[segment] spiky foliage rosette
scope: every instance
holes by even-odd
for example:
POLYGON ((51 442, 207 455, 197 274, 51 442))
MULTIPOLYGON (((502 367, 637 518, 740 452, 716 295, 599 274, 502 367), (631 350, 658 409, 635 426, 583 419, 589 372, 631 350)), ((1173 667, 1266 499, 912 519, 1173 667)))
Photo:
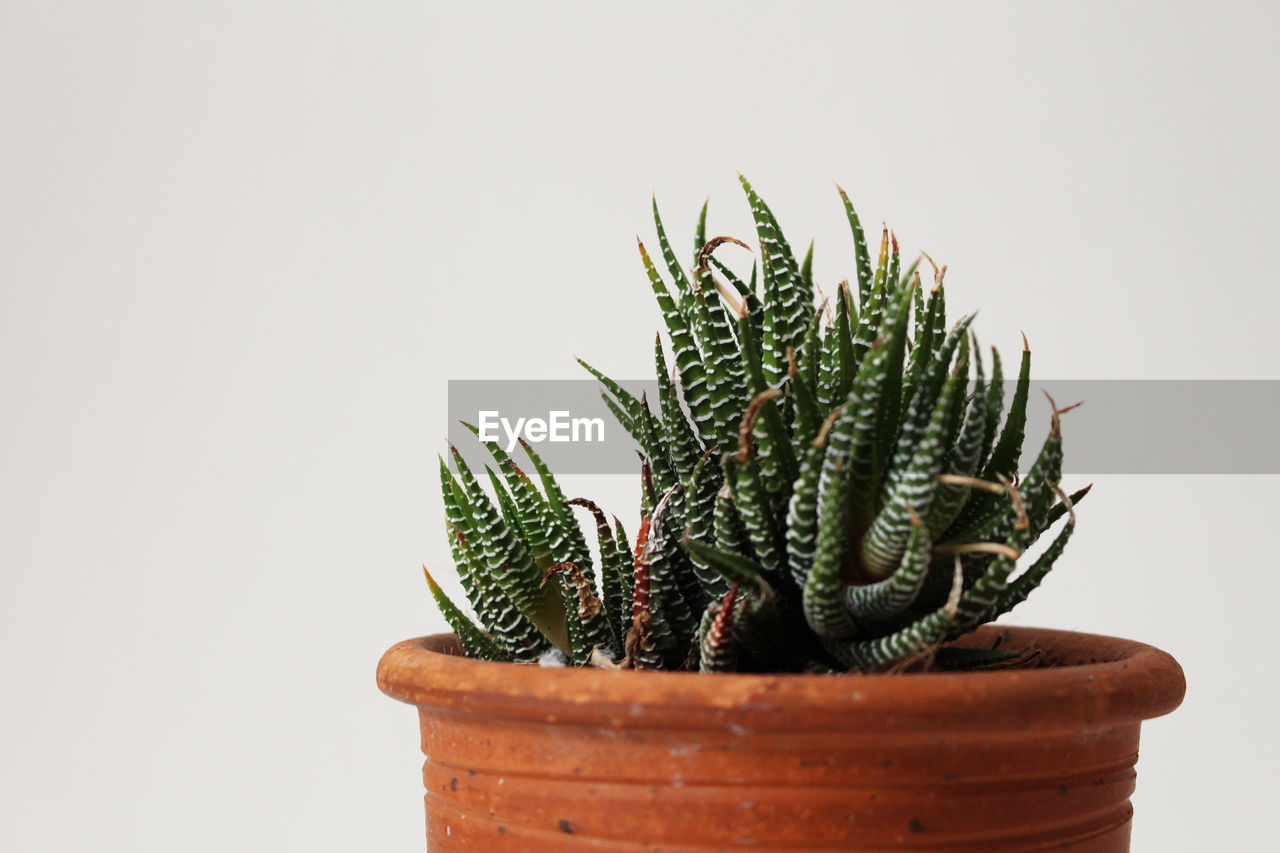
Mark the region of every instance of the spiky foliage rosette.
POLYGON ((706 238, 706 205, 700 214, 691 267, 680 264, 654 204, 654 218, 664 275, 641 242, 640 256, 666 325, 673 365, 669 370, 661 336, 654 347, 659 389, 656 407, 583 362, 603 385, 605 402, 642 451, 642 524, 632 553, 620 524, 586 500, 568 501, 537 456, 526 446, 542 485, 541 491, 497 445, 488 444, 499 472, 489 472, 496 507, 459 457, 456 477, 442 464, 446 513, 462 584, 484 627, 475 625, 431 586, 470 656, 522 662, 559 656, 576 664, 723 671, 872 671, 927 657, 942 667, 997 665, 1017 652, 964 650, 941 645, 1019 604, 1041 582, 1068 543, 1083 490, 1069 497, 1060 488, 1062 440, 1056 405, 1047 437, 1025 476, 1018 478, 1030 382, 1030 350, 1024 346, 1011 405, 1004 416, 1002 363, 992 348, 989 381, 970 315, 947 323, 943 267, 925 289, 914 262, 902 270, 897 241, 885 228, 874 264, 855 208, 840 190, 854 246, 855 283, 840 282, 829 302, 814 291, 811 247, 799 262, 769 208, 744 178, 760 252, 745 279, 717 256, 722 246, 748 244, 731 237, 706 238), (570 509, 574 504, 593 512, 601 558, 596 567, 570 509), (1020 556, 1065 517, 1033 565, 1017 572, 1020 556))

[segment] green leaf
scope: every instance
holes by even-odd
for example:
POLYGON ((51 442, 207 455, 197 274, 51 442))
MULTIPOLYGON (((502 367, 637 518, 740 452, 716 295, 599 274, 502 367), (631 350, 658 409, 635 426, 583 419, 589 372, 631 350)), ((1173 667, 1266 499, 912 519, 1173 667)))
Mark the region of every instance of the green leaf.
POLYGON ((901 395, 903 362, 906 343, 907 320, 911 302, 911 286, 897 297, 881 328, 881 346, 872 349, 864 360, 850 397, 850 406, 856 394, 855 440, 852 447, 851 488, 856 518, 859 525, 865 525, 872 513, 901 430, 899 407, 895 404, 901 395))
POLYGON ((851 230, 856 260, 856 270, 859 293, 859 305, 863 310, 868 305, 873 285, 873 270, 870 260, 865 236, 858 216, 846 192, 837 185, 851 230))
MULTIPOLYGON (((862 564, 870 577, 877 579, 887 577, 900 562, 913 527, 912 513, 929 516, 946 455, 951 426, 959 414, 959 406, 968 377, 952 376, 946 380, 933 408, 929 422, 920 440, 913 449, 909 460, 900 465, 898 456, 887 480, 887 499, 884 507, 877 515, 861 544, 862 564)), ((966 347, 968 338, 961 338, 966 347)))
POLYGON ((1071 516, 1049 546, 1030 567, 1010 583, 1000 594, 992 610, 988 615, 988 619, 994 619, 1022 603, 1042 582, 1063 552, 1074 530, 1074 516, 1071 516))
POLYGON ((608 377, 581 358, 574 359, 598 380, 612 396, 602 395, 613 413, 623 427, 633 438, 637 437, 637 420, 640 416, 642 406, 638 399, 615 381, 608 377))
MULTIPOLYGON (((937 327, 945 324, 945 318, 941 288, 937 287, 930 292, 923 317, 917 316, 917 324, 916 333, 911 348, 903 385, 903 407, 909 405, 933 362, 936 347, 942 344, 946 336, 945 327, 940 332, 937 327)), ((920 293, 922 289, 918 288, 916 292, 920 293)))
POLYGON ((762 327, 763 319, 764 305, 755 290, 754 265, 752 279, 749 285, 745 283, 725 265, 712 255, 708 260, 711 266, 726 279, 746 304, 753 327, 758 328, 762 327))
POLYGON ((454 503, 463 514, 464 524, 453 528, 453 533, 461 554, 459 565, 469 566, 474 591, 468 593, 484 625, 500 646, 518 662, 535 662, 543 653, 554 648, 553 644, 511 598, 497 580, 486 559, 474 550, 468 531, 474 525, 474 518, 467 495, 460 482, 452 479, 451 488, 454 503))
POLYGON ((850 319, 853 314, 848 282, 841 282, 838 288, 838 305, 836 309, 836 325, 833 332, 836 338, 837 367, 834 400, 842 400, 848 395, 857 371, 857 366, 854 352, 850 319))
POLYGON ((804 589, 813 560, 816 544, 818 512, 818 482, 826 450, 825 439, 811 441, 802 458, 799 474, 795 482, 788 508, 786 529, 787 561, 792 578, 799 589, 804 589))
POLYGON ((772 400, 761 400, 762 396, 772 390, 764 373, 749 317, 740 313, 738 319, 738 335, 748 390, 752 397, 752 406, 758 405, 758 423, 764 427, 753 432, 757 447, 756 453, 769 493, 780 495, 796 477, 797 467, 790 441, 791 437, 780 412, 772 400))
MULTIPOLYGON (((688 489, 685 537, 710 545, 715 542, 714 520, 716 497, 722 483, 722 478, 719 467, 712 459, 710 451, 695 464, 688 489)), ((719 598, 726 592, 727 586, 722 577, 690 552, 691 563, 703 595, 709 598, 719 598)))
POLYGON ((487 634, 478 627, 450 600, 424 566, 423 571, 431 593, 441 613, 460 640, 464 653, 468 657, 489 661, 508 661, 512 658, 487 634))
POLYGON ((894 662, 922 653, 943 641, 954 622, 954 616, 944 607, 936 610, 896 632, 878 638, 849 641, 828 641, 827 648, 844 666, 864 672, 874 671, 894 662))
POLYGON ((777 319, 778 345, 777 355, 782 356, 788 346, 797 348, 804 333, 807 322, 808 306, 812 290, 805 287, 794 255, 773 214, 745 177, 739 175, 740 181, 748 197, 762 249, 762 265, 767 293, 771 286, 776 286, 781 306, 777 319))
POLYGON ((847 408, 836 420, 828 435, 827 448, 818 482, 818 521, 813 557, 803 586, 802 602, 805 621, 813 632, 824 638, 843 638, 856 634, 859 629, 844 607, 842 594, 847 538, 847 503, 849 451, 852 443, 851 422, 853 413, 847 408))
MULTIPOLYGON (((506 487, 514 499, 512 503, 513 516, 529 546, 539 570, 544 571, 557 561, 572 557, 567 553, 553 555, 552 538, 556 538, 556 544, 561 545, 566 532, 556 529, 555 519, 542 496, 523 471, 496 442, 480 439, 478 427, 466 422, 460 423, 472 432, 488 450, 501 471, 506 487)), ((503 485, 494 482, 495 490, 501 489, 503 485)), ((495 476, 490 470, 491 478, 495 476)))
POLYGON ((596 525, 598 546, 601 557, 601 596, 614 648, 621 649, 628 625, 625 621, 631 609, 632 559, 625 546, 625 542, 619 543, 619 537, 615 537, 604 512, 593 502, 580 497, 569 501, 572 506, 584 508, 591 512, 596 525))
POLYGON ((987 420, 981 457, 984 466, 990 456, 997 434, 1004 403, 1003 376, 1001 359, 996 348, 992 346, 992 380, 987 389, 987 420))
POLYGON ((725 550, 690 539, 686 539, 683 544, 688 551, 717 572, 730 584, 743 587, 761 596, 773 596, 773 590, 766 577, 766 570, 754 560, 735 552, 725 550))
MULTIPOLYGON (((459 475, 457 480, 465 491, 466 503, 459 502, 459 507, 470 514, 468 529, 474 534, 477 546, 486 559, 489 572, 512 598, 545 632, 549 626, 543 624, 544 618, 550 615, 542 612, 544 597, 540 591, 541 574, 528 549, 525 541, 515 533, 480 486, 456 448, 451 445, 450 449, 459 475)), ((501 502, 506 493, 499 491, 497 497, 501 502)))
POLYGON ((868 621, 889 619, 902 613, 916 601, 929 570, 931 561, 930 549, 932 543, 925 525, 917 518, 912 520, 912 526, 901 562, 888 578, 870 584, 846 587, 844 596, 846 609, 856 622, 862 623, 868 621))
POLYGON ((884 311, 886 301, 890 298, 886 291, 886 282, 888 267, 888 233, 887 228, 883 231, 879 260, 870 291, 863 300, 860 309, 858 326, 855 333, 853 346, 856 360, 860 362, 877 338, 884 311))
POLYGON ((739 459, 729 456, 724 463, 726 479, 731 491, 734 505, 756 558, 763 567, 768 576, 776 579, 782 575, 785 547, 781 526, 774 514, 774 504, 762 481, 762 473, 755 459, 739 459))
POLYGON ((644 453, 650 460, 656 485, 660 491, 666 491, 678 482, 678 476, 671 460, 671 452, 667 445, 661 424, 649 409, 647 398, 642 394, 642 408, 637 424, 638 431, 640 435, 638 440, 644 453))
POLYGON ((660 216, 655 194, 652 200, 652 211, 660 248, 664 261, 680 295, 679 302, 680 309, 686 320, 692 323, 693 302, 692 295, 692 285, 687 275, 678 262, 672 249, 660 216))
POLYGON ((704 442, 714 442, 714 427, 707 394, 706 375, 702 353, 698 350, 688 323, 667 290, 642 242, 638 241, 639 251, 670 336, 674 361, 680 376, 683 393, 698 431, 704 442))
POLYGON ((709 201, 709 197, 702 206, 698 217, 698 221, 695 236, 693 256, 693 267, 699 266, 702 250, 707 242, 707 231, 706 224, 709 201))
POLYGON ((1031 355, 1029 348, 1024 348, 1014 397, 1007 417, 999 438, 983 473, 984 479, 994 479, 1001 475, 1012 478, 1016 475, 1025 431, 1026 409, 1029 392, 1030 359, 1031 355))
MULTIPOLYGON (((977 379, 975 391, 969 402, 960 434, 955 441, 946 466, 946 473, 954 476, 973 477, 980 462, 987 420, 987 406, 981 360, 976 358, 977 379)), ((960 512, 971 494, 970 487, 961 484, 950 483, 939 485, 928 520, 929 533, 933 537, 938 537, 949 528, 960 512)))
POLYGON ((697 621, 681 592, 678 576, 683 555, 679 543, 679 532, 668 531, 668 511, 677 486, 664 493, 652 515, 645 557, 649 572, 650 606, 655 649, 670 663, 685 655, 686 649, 679 639, 691 637, 697 628, 697 621))
POLYGON ((795 407, 795 417, 792 434, 793 457, 799 458, 803 455, 805 446, 812 442, 821 426, 823 419, 823 411, 814 392, 814 388, 806 377, 806 371, 802 370, 793 358, 789 365, 789 388, 795 407))
POLYGON ((593 583, 575 563, 563 562, 550 567, 543 581, 549 587, 559 587, 570 630, 570 655, 573 662, 579 665, 589 665, 595 651, 599 650, 611 658, 615 657, 620 647, 615 643, 604 606, 598 597, 593 583))
POLYGON ((725 307, 721 302, 709 272, 702 272, 695 295, 702 349, 707 367, 707 388, 710 409, 715 431, 715 444, 730 447, 736 435, 737 422, 748 401, 746 382, 734 329, 725 307))
POLYGON ((735 507, 730 486, 727 481, 715 495, 714 522, 715 542, 720 549, 746 555, 751 551, 744 525, 735 507))
POLYGON ((660 426, 664 446, 668 449, 671 464, 676 473, 691 471, 703 454, 703 449, 694 429, 685 415, 668 372, 660 337, 655 343, 655 362, 662 415, 660 426))

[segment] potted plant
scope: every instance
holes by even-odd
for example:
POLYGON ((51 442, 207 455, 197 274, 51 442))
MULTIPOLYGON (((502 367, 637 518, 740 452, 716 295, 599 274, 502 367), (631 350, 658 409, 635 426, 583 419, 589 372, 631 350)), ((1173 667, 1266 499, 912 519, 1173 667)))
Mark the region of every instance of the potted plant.
POLYGON ((896 239, 885 229, 873 263, 857 213, 841 190, 853 240, 856 276, 815 309, 811 251, 798 262, 769 207, 743 179, 759 238, 759 258, 742 278, 717 253, 736 238, 707 236, 704 205, 689 268, 676 258, 654 205, 658 244, 669 284, 641 243, 641 258, 667 327, 674 369, 670 374, 661 339, 654 350, 660 397, 654 407, 592 367, 613 413, 642 449, 642 520, 633 547, 621 525, 588 500, 567 498, 540 457, 525 444, 536 482, 497 444, 486 442, 495 463, 487 491, 454 448, 454 470, 440 460, 447 528, 458 574, 478 623, 447 599, 428 573, 430 590, 455 633, 404 641, 385 653, 377 672, 381 690, 419 709, 430 850, 709 850, 745 846, 769 850, 1121 851, 1127 849, 1139 723, 1176 708, 1185 690, 1181 670, 1169 655, 1139 643, 1077 633, 990 625, 1037 588, 1069 542, 1086 488, 1069 495, 1061 487, 1061 409, 1055 403, 1047 437, 1026 474, 1018 475, 1030 385, 1030 351, 1024 347, 1007 416, 1000 356, 992 349, 989 375, 969 316, 947 322, 943 267, 922 287, 917 261, 902 269, 896 239), (592 516, 600 559, 594 561, 574 510, 592 516))

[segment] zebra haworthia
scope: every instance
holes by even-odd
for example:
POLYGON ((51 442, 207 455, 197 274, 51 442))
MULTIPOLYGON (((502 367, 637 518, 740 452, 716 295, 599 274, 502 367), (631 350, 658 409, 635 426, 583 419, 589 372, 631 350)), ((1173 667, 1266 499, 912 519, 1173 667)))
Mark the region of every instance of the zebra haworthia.
POLYGON ((707 204, 700 210, 692 255, 675 252, 654 199, 655 256, 638 240, 641 263, 665 330, 652 351, 660 389, 656 401, 636 397, 584 360, 615 416, 639 446, 642 522, 632 549, 620 525, 589 500, 567 498, 544 463, 525 445, 535 478, 492 441, 493 470, 478 478, 455 456, 453 471, 440 460, 447 530, 463 591, 474 605, 475 621, 454 605, 428 574, 430 590, 469 656, 523 663, 551 657, 577 665, 656 669, 689 668, 704 672, 898 670, 937 658, 949 668, 1008 664, 1010 654, 935 654, 942 643, 1015 607, 1040 585, 1071 539, 1084 489, 1068 496, 1061 488, 1063 408, 1054 407, 1049 432, 1031 468, 1019 479, 1030 383, 1030 346, 1023 346, 1015 391, 1006 412, 1000 354, 979 349, 971 313, 952 326, 947 321, 943 266, 934 265, 933 285, 921 286, 917 258, 904 258, 897 236, 885 225, 875 257, 849 194, 836 189, 852 238, 852 260, 824 299, 812 242, 799 260, 771 208, 746 178, 741 178, 755 239, 708 232, 707 204), (571 508, 588 509, 596 527, 594 554, 571 508), (1023 554, 1047 533, 1048 546, 1020 573, 1023 554))

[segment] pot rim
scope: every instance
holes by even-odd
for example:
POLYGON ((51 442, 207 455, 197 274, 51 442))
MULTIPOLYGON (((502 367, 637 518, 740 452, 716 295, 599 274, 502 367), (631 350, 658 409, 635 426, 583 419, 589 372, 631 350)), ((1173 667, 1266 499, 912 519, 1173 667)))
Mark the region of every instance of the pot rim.
POLYGON ((486 715, 512 720, 600 727, 710 729, 730 727, 793 731, 857 730, 883 732, 934 729, 974 731, 1099 728, 1157 717, 1176 709, 1185 694, 1185 677, 1175 658, 1157 648, 1131 640, 1077 632, 1017 626, 986 625, 959 639, 958 644, 990 647, 998 638, 1005 647, 1039 646, 1054 664, 1034 668, 952 673, 867 674, 704 674, 687 672, 621 671, 572 667, 547 667, 478 661, 460 656, 454 634, 438 634, 399 642, 383 655, 377 670, 377 685, 389 696, 433 713, 486 715))

